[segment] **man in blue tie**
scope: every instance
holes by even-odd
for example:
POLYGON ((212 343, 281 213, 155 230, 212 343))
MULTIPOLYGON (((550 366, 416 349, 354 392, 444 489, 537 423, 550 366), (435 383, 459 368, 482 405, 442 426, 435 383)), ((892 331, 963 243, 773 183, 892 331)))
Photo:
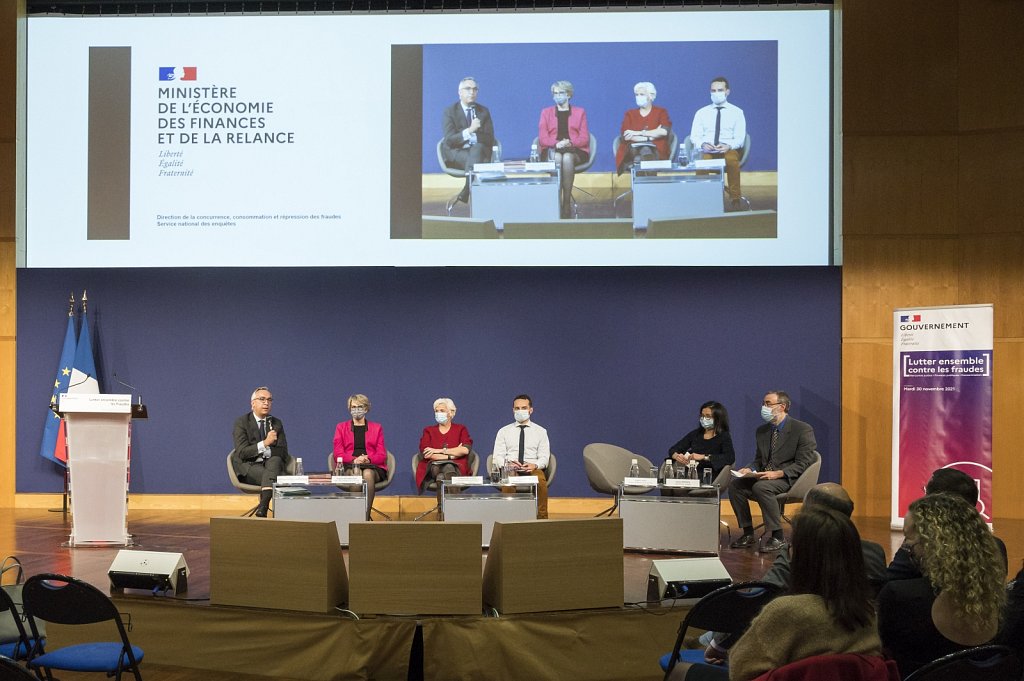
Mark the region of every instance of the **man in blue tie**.
MULTIPOLYGON (((476 80, 470 75, 460 81, 458 90, 459 100, 444 110, 442 124, 444 137, 441 149, 442 157, 448 167, 469 170, 477 163, 487 162, 491 160, 491 151, 495 141, 493 124, 489 110, 477 102, 479 90, 476 80)), ((468 175, 462 191, 452 203, 459 202, 468 203, 470 195, 468 175)))
POLYGON ((772 552, 787 548, 781 524, 781 511, 775 495, 789 490, 795 481, 814 459, 816 441, 812 426, 789 416, 791 401, 786 391, 774 390, 766 393, 761 409, 761 418, 765 423, 755 431, 756 453, 752 464, 735 472, 737 476, 729 486, 730 501, 743 535, 731 543, 731 548, 747 548, 756 545, 750 508, 750 500, 754 499, 760 507, 766 530, 772 536, 761 548, 761 552, 772 552))
POLYGON ((278 476, 285 472, 289 459, 286 437, 281 419, 269 416, 274 399, 268 387, 263 386, 254 390, 251 396, 251 411, 235 420, 233 431, 234 449, 232 455, 232 465, 240 482, 261 486, 260 501, 255 513, 256 517, 266 517, 272 496, 272 486, 278 476))
POLYGON ((740 170, 739 165, 740 154, 746 138, 746 124, 743 110, 727 101, 731 93, 728 81, 725 77, 719 76, 714 78, 710 85, 711 104, 700 109, 695 114, 690 134, 691 144, 702 152, 704 159, 724 159, 725 163, 730 201, 730 208, 735 209, 741 206, 740 170))
POLYGON ((515 397, 513 404, 514 422, 502 427, 497 433, 492 458, 492 465, 499 466, 507 464, 512 475, 538 476, 537 498, 538 502, 538 518, 543 519, 548 518, 547 503, 547 484, 546 471, 550 458, 550 447, 547 430, 531 421, 533 411, 532 400, 529 395, 522 394, 515 397))

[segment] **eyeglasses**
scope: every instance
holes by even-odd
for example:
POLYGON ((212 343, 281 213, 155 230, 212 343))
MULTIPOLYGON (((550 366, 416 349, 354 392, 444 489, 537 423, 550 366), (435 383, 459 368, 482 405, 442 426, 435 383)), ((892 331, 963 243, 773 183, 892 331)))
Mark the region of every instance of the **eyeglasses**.
POLYGON ((770 402, 766 400, 766 401, 763 402, 763 406, 772 407, 782 403, 778 402, 770 402))
POLYGON ((465 91, 477 91, 480 89, 477 87, 471 87, 465 86, 460 88, 460 90, 465 91))
POLYGON ((254 398, 254 401, 262 402, 263 403, 272 403, 274 398, 270 397, 261 397, 263 396, 254 398))

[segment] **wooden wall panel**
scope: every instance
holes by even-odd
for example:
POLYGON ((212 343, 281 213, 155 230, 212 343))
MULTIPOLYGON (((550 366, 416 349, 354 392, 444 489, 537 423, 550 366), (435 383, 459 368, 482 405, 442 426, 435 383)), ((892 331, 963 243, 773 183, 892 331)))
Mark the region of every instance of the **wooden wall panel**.
POLYGON ((843 390, 842 403, 842 482, 854 499, 857 516, 888 516, 890 507, 890 476, 892 386, 892 343, 883 341, 844 342, 842 353, 843 390))
MULTIPOLYGON (((16 66, 17 44, 17 20, 20 3, 14 0, 3 0, 0 4, 0 142, 7 142, 15 140, 16 120, 16 94, 17 72, 16 66)), ((4 171, 0 170, 0 176, 5 175, 4 171)))
POLYGON ((1024 518, 1024 477, 1021 473, 1021 444, 1024 440, 1024 419, 1020 418, 1024 410, 1024 393, 1021 389, 1020 380, 1024 373, 1024 339, 995 342, 993 361, 993 499, 995 516, 1002 518, 1024 518))
POLYGON ((13 507, 15 483, 16 417, 16 343, 14 338, 16 330, 15 251, 15 213, 16 160, 17 83, 18 17, 23 11, 23 3, 15 0, 0 1, 0 423, 5 424, 0 435, 0 508, 13 507))
POLYGON ((958 47, 959 70, 963 77, 958 91, 959 125, 961 130, 1001 129, 1024 126, 1024 81, 1016 73, 1024 62, 1024 41, 1020 40, 1024 27, 1024 2, 1003 0, 960 0, 958 47))
POLYGON ((960 234, 970 234, 1001 232, 1024 233, 1024 205, 1019 196, 1024 184, 1024 129, 973 133, 962 138, 959 160, 959 206, 957 218, 960 234))
POLYGON ((856 132, 879 134, 899 132, 953 132, 957 126, 957 0, 853 0, 842 3, 843 45, 843 125, 845 133, 856 132))
MULTIPOLYGON (((16 161, 16 144, 12 141, 0 141, 0 239, 13 239, 15 235, 16 175, 15 177, 16 161)), ((4 108, 0 103, 0 111, 4 108)))
POLYGON ((1024 233, 1019 232, 1015 234, 992 234, 967 237, 962 243, 958 304, 994 303, 994 333, 996 338, 1024 338, 1024 233))
POLYGON ((843 188, 843 235, 907 233, 920 234, 956 234, 957 197, 957 136, 950 134, 906 137, 867 135, 846 137, 843 148, 844 181, 843 188))
POLYGON ((936 238, 905 238, 847 237, 844 241, 845 263, 843 269, 843 338, 892 338, 892 309, 899 307, 945 305, 957 300, 959 242, 956 237, 936 238))

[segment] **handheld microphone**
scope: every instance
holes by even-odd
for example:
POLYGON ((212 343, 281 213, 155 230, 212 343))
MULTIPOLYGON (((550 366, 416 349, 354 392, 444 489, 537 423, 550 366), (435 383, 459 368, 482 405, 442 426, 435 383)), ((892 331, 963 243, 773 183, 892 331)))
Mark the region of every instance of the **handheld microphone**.
POLYGON ((476 107, 474 106, 470 106, 469 109, 471 119, 475 119, 477 118, 476 107))
POLYGON ((268 433, 273 429, 272 421, 272 417, 269 415, 266 416, 266 421, 268 433))

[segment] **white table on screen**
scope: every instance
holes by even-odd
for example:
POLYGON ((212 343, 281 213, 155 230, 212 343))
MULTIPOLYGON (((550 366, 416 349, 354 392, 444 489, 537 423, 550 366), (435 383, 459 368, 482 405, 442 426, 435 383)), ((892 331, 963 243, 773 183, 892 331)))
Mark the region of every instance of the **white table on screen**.
POLYGON ((365 522, 367 507, 367 490, 365 480, 360 491, 350 492, 332 483, 274 484, 273 501, 273 516, 279 519, 298 520, 335 521, 341 546, 349 546, 349 524, 355 522, 365 522), (286 494, 283 490, 301 488, 308 491, 310 495, 294 496, 286 494))
POLYGON ((520 165, 505 165, 502 170, 470 171, 471 215, 474 219, 493 219, 496 229, 503 230, 505 222, 545 222, 556 221, 560 218, 559 195, 559 167, 553 163, 535 165, 546 169, 527 168, 520 165))
POLYGON ((711 217, 724 214, 725 166, 724 159, 713 159, 699 162, 699 168, 691 164, 683 168, 674 163, 671 168, 644 170, 632 165, 631 170, 633 196, 633 224, 635 229, 647 229, 650 219, 678 219, 711 217))
POLYGON ((488 547, 495 522, 504 522, 534 520, 537 516, 537 484, 517 485, 515 492, 503 492, 501 487, 508 487, 507 484, 487 482, 470 486, 460 485, 452 485, 446 481, 442 483, 441 504, 441 516, 444 521, 465 521, 480 522, 482 526, 482 547, 488 547), (459 491, 453 493, 452 486, 459 491))
MULTIPOLYGON (((618 513, 623 522, 623 549, 686 553, 719 554, 720 490, 714 486, 691 488, 672 487, 673 490, 682 490, 687 496, 635 495, 624 494, 620 485, 618 513)), ((658 490, 669 489, 659 484, 658 490)))

